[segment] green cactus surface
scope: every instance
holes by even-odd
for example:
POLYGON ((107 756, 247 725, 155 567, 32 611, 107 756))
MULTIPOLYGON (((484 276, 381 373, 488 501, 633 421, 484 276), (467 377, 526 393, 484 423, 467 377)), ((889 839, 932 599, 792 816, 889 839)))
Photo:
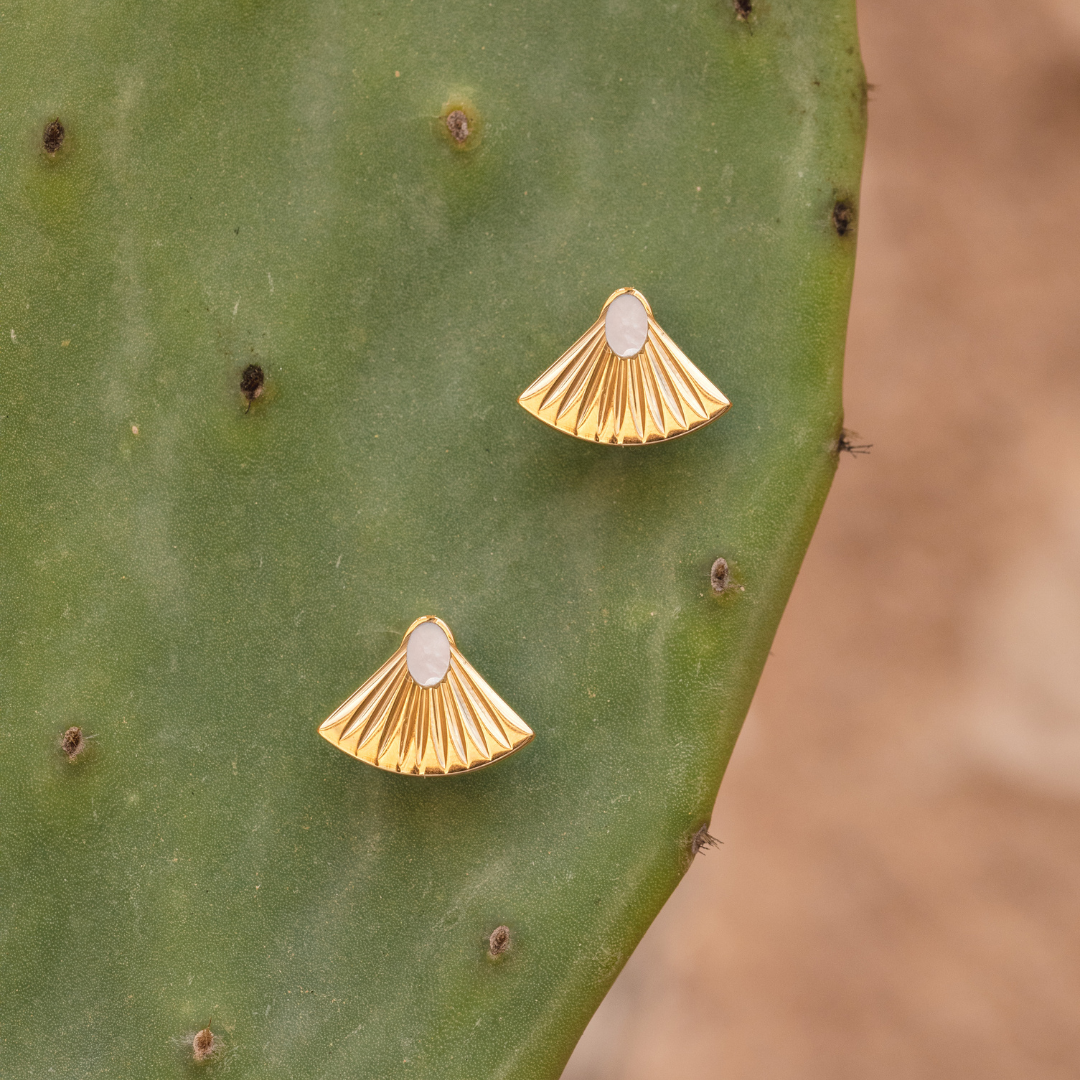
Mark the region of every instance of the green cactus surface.
POLYGON ((274 0, 11 0, 0 17, 0 1017, 2 1078, 398 1078, 554 1078, 635 944, 688 868, 835 468, 866 103, 852 0, 692 0, 688 3, 274 0), (361 765, 317 736, 317 725, 389 656, 414 618, 431 614, 447 621, 463 654, 537 734, 521 752, 477 774, 418 780, 361 765), (734 404, 716 423, 669 443, 634 449, 595 446, 556 433, 523 412, 515 398, 593 322, 612 290, 640 288, 666 332, 734 404), (714 589, 709 571, 721 556, 729 571, 714 589))

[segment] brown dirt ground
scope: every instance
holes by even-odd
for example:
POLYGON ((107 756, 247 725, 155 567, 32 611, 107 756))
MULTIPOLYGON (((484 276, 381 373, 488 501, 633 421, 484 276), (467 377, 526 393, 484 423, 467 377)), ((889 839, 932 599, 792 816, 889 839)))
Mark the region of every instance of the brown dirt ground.
POLYGON ((1080 362, 1080 0, 950 0, 931 6, 864 0, 859 10, 864 56, 873 90, 846 384, 848 424, 875 446, 870 457, 844 459, 718 801, 711 829, 725 844, 699 858, 600 1008, 565 1073, 564 1080, 865 1080, 1073 1080, 1080 1075, 1080 362))

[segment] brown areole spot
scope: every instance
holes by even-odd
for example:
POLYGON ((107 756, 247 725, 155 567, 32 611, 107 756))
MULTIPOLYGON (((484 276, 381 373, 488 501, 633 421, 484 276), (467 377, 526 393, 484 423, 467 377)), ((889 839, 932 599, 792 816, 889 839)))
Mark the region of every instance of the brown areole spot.
POLYGON ((511 935, 508 927, 504 925, 500 925, 491 934, 489 940, 489 955, 493 958, 497 957, 509 949, 511 944, 511 935))
POLYGON ((865 443, 855 443, 855 439, 859 438, 858 433, 845 428, 841 430, 837 443, 836 453, 846 452, 854 456, 864 456, 869 454, 873 444, 865 443))
POLYGON ((195 1034, 192 1040, 192 1057, 195 1062, 205 1062, 215 1055, 222 1045, 221 1040, 212 1032, 210 1028, 206 1027, 195 1034))
POLYGON ((467 139, 469 135, 469 129, 468 120, 465 112, 460 109, 455 109, 446 116, 445 123, 451 135, 459 145, 464 143, 467 139))
POLYGON ((478 147, 483 137, 484 119, 473 103, 467 97, 456 94, 445 100, 437 116, 436 125, 439 136, 446 141, 453 150, 463 153, 470 153, 478 147))
POLYGON ((249 404, 261 395, 264 389, 265 377, 263 369, 257 364, 249 364, 242 372, 240 383, 240 391, 249 404))
POLYGON ((722 842, 708 833, 708 822, 699 828, 694 834, 691 840, 691 855, 695 856, 704 849, 722 844, 722 842))
POLYGON ((80 726, 71 726, 61 735, 60 746, 70 762, 74 760, 87 748, 87 740, 84 736, 80 726))
POLYGON ((842 237, 847 235, 854 224, 855 214, 852 204, 847 199, 840 199, 834 205, 831 217, 834 228, 838 235, 842 237))
POLYGON ((727 561, 721 557, 716 559, 711 568, 710 575, 710 583, 713 590, 716 594, 721 594, 728 588, 731 582, 731 574, 727 561))
POLYGON ((50 156, 55 154, 64 141, 65 135, 65 129, 59 118, 55 118, 45 127, 43 135, 43 148, 50 156))

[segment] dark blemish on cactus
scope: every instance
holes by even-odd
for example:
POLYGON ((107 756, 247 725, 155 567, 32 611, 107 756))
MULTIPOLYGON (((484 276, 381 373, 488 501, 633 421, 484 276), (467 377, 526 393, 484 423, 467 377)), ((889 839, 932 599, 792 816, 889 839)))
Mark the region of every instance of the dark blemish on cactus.
POLYGON ((845 452, 853 456, 864 456, 869 454, 873 444, 865 443, 855 443, 855 439, 859 438, 858 433, 845 428, 841 430, 837 443, 836 450, 837 454, 845 452))
POLYGON ((249 364, 242 372, 240 383, 240 392, 249 404, 260 396, 264 391, 265 375, 263 369, 257 364, 249 364))
POLYGON ((492 932, 489 939, 489 957, 496 958, 509 949, 511 944, 511 935, 508 927, 502 924, 492 932))
POLYGON ((51 156, 55 154, 62 144, 65 137, 65 129, 59 118, 55 118, 45 127, 43 135, 43 147, 46 153, 51 156))
POLYGON ((710 575, 710 580, 711 586, 714 592, 719 595, 729 588, 731 581, 731 576, 729 567, 727 561, 721 557, 716 559, 711 568, 710 575))
POLYGON ((854 223, 855 213, 852 205, 847 199, 840 199, 834 205, 832 212, 832 224, 838 235, 842 237, 848 234, 854 223))
POLYGON ((454 140, 460 145, 466 141, 469 135, 469 129, 468 120, 465 113, 460 109, 455 109, 447 115, 445 120, 446 126, 454 140))
POLYGON ((698 853, 705 849, 722 844, 721 841, 709 834, 708 829, 708 823, 701 826, 693 835, 690 846, 691 855, 696 857, 698 853))
POLYGON ((191 1040, 192 1058, 196 1063, 206 1063, 224 1047, 221 1039, 213 1033, 209 1026, 208 1026, 194 1034, 191 1040))
POLYGON ((735 17, 741 21, 746 21, 752 12, 752 0, 734 0, 735 17))
POLYGON ((80 726, 71 726, 61 735, 60 746, 69 761, 74 761, 87 747, 87 741, 80 726))

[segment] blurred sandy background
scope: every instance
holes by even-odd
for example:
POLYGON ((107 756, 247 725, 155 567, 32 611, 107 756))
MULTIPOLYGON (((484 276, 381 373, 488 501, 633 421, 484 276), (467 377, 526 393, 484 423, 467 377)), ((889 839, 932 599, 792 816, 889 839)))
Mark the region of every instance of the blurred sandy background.
POLYGON ((845 456, 716 806, 712 830, 725 844, 699 858, 598 1011, 563 1080, 937 1080, 1077 1080, 1080 1056, 1080 0, 944 0, 936 5, 860 0, 860 29, 872 97, 847 364, 847 424, 874 445, 870 457, 845 456))

